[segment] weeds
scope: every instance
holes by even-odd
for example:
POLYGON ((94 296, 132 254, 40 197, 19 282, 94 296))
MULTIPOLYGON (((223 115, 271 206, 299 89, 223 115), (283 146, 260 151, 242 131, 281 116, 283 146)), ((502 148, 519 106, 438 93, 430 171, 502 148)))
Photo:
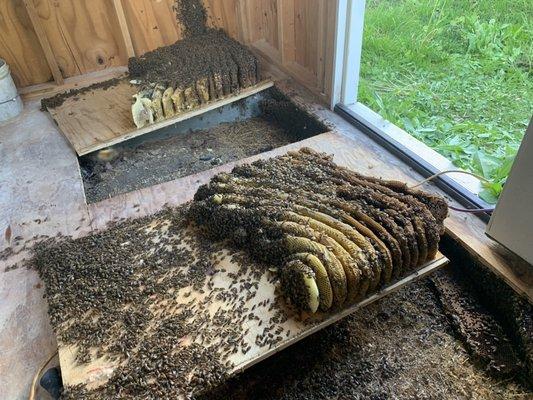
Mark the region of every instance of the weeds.
POLYGON ((532 64, 533 60, 533 3, 528 0, 497 0, 493 1, 451 0, 369 0, 367 4, 359 100, 448 158, 457 166, 481 175, 491 181, 479 195, 487 201, 495 202, 500 193, 532 114, 533 94, 532 64))

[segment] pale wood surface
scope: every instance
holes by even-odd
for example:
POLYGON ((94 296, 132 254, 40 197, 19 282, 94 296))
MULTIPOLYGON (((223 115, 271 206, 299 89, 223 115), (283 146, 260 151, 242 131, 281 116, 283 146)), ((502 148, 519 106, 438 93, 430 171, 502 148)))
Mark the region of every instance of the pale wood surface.
POLYGON ((55 83, 58 85, 62 85, 64 81, 63 77, 56 59, 55 58, 47 36, 46 35, 32 0, 23 0, 25 7, 29 17, 42 49, 44 53, 50 69, 54 78, 55 83))
POLYGON ((126 64, 127 58, 119 25, 112 2, 105 0, 87 0, 65 1, 44 0, 34 3, 39 19, 52 48, 56 60, 65 78, 94 71, 126 64))
POLYGON ((338 312, 319 317, 318 322, 312 326, 307 326, 300 321, 289 320, 280 325, 286 329, 294 330, 294 334, 279 343, 274 347, 265 351, 258 349, 254 352, 248 355, 240 360, 239 364, 234 367, 232 372, 240 372, 267 358, 291 345, 320 330, 334 323, 364 307, 376 301, 401 289, 407 285, 433 273, 447 264, 450 261, 439 252, 438 252, 434 260, 428 262, 415 271, 401 279, 383 288, 365 299, 338 312))
POLYGON ((82 75, 78 75, 70 78, 66 78, 64 84, 60 86, 52 82, 43 83, 26 87, 18 90, 23 100, 28 101, 34 99, 40 99, 46 97, 50 97, 56 94, 70 90, 88 86, 92 84, 123 76, 128 72, 127 67, 114 67, 82 75))
POLYGON ((322 100, 327 105, 328 100, 320 88, 317 87, 316 76, 313 75, 312 71, 293 61, 284 63, 281 62, 281 56, 278 50, 262 39, 251 44, 251 49, 262 62, 269 65, 274 66, 281 71, 285 76, 289 76, 308 89, 322 100))
POLYGON ((131 114, 131 98, 139 90, 126 79, 109 89, 98 88, 76 96, 68 98, 61 106, 48 110, 65 136, 79 155, 83 155, 141 135, 198 115, 238 100, 271 87, 273 83, 269 80, 264 81, 221 99, 209 102, 195 109, 180 114, 172 118, 137 129, 133 122, 131 114))
MULTIPOLYGON (((250 348, 245 354, 241 351, 220 358, 221 363, 231 362, 233 366, 229 372, 229 377, 246 369, 310 335, 332 324, 365 306, 400 289, 406 285, 436 271, 449 261, 439 252, 435 259, 427 263, 409 275, 398 281, 393 283, 365 299, 344 309, 330 313, 319 313, 312 315, 297 312, 281 305, 285 315, 289 317, 285 322, 274 324, 270 319, 277 314, 269 306, 277 300, 276 285, 269 280, 269 274, 265 274, 258 282, 257 294, 245 302, 244 307, 249 310, 256 309, 256 319, 246 322, 243 328, 249 331, 239 343, 240 348, 250 348), (256 338, 269 326, 283 329, 284 338, 273 347, 256 345, 256 338)), ((89 388, 96 388, 106 383, 120 363, 105 356, 96 358, 94 354, 90 362, 82 364, 76 362, 75 358, 78 351, 76 347, 58 342, 58 349, 63 383, 66 387, 84 383, 89 388)), ((159 304, 157 297, 150 299, 148 307, 155 310, 203 309, 202 305, 211 310, 228 309, 228 303, 211 297, 207 285, 202 288, 204 294, 190 287, 183 287, 177 292, 173 303, 159 304)), ((229 256, 211 265, 216 272, 213 277, 213 285, 219 290, 228 293, 240 284, 233 282, 232 275, 239 274, 240 266, 231 262, 229 256)), ((152 223, 147 223, 146 228, 154 230, 152 226, 159 226, 161 236, 168 221, 155 219, 152 223)), ((188 346, 191 341, 186 337, 176 341, 176 346, 183 347, 188 346)), ((208 322, 203 328, 207 332, 211 332, 208 322)))
POLYGON ((131 116, 131 98, 138 91, 126 78, 109 90, 97 89, 69 98, 61 106, 48 110, 62 132, 79 155, 87 153, 101 145, 105 146, 109 142, 136 129, 131 116))
POLYGON ((113 0, 113 3, 117 17, 124 44, 126 51, 127 57, 134 57, 135 53, 129 29, 124 11, 122 0, 113 0))
POLYGON ((278 44, 278 31, 277 0, 248 0, 247 6, 251 32, 250 33, 250 39, 253 43, 258 40, 263 39, 271 45, 277 48, 278 44))
POLYGON ((324 24, 325 28, 325 32, 324 43, 321 44, 324 49, 324 71, 323 76, 318 77, 319 81, 322 81, 322 85, 323 89, 320 95, 323 95, 327 102, 330 102, 332 90, 334 53, 336 25, 336 2, 327 1, 326 4, 324 24))
POLYGON ((45 56, 24 5, 20 0, 1 0, 0 5, 0 58, 4 59, 10 67, 12 75, 17 86, 22 87, 46 82, 52 79, 52 74, 46 60, 45 56))
POLYGON ((158 1, 148 0, 130 0, 123 3, 126 17, 130 29, 132 40, 136 55, 141 55, 158 47, 172 44, 182 37, 181 29, 177 23, 175 14, 172 8, 174 0, 162 0, 158 1))
POLYGON ((278 0, 278 36, 279 44, 278 46, 281 52, 281 57, 280 61, 282 64, 293 61, 295 56, 295 34, 294 27, 295 23, 294 12, 294 2, 291 0, 278 0))
POLYGON ((249 15, 249 9, 247 0, 237 0, 237 14, 238 36, 239 42, 249 45, 252 40, 251 31, 251 23, 249 15))
MULTIPOLYGON (((44 44, 48 41, 51 51, 43 52, 25 10, 17 6, 22 0, 5 0, 0 6, 7 17, 4 26, 0 20, 0 55, 12 64, 15 78, 21 87, 44 83, 50 79, 52 73, 45 60, 54 68, 56 79, 60 83, 59 71, 53 65, 58 66, 62 76, 68 78, 91 72, 127 65, 128 58, 134 54, 138 56, 162 46, 172 44, 183 37, 182 27, 177 21, 173 6, 176 0, 24 0, 35 6, 37 18, 34 22, 37 27, 41 25, 44 33, 38 36, 44 44), (15 40, 3 41, 4 36, 15 40)), ((252 44, 284 71, 318 95, 323 95, 328 102, 333 40, 335 1, 320 0, 202 0, 208 15, 208 25, 224 29, 229 36, 248 44, 252 44)))

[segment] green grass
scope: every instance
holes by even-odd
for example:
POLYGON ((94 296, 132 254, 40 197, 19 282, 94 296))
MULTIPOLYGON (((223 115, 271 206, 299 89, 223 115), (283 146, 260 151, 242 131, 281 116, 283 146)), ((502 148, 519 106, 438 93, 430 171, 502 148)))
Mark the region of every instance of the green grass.
POLYGON ((509 171, 533 110, 533 0, 367 0, 359 100, 448 158, 457 166, 479 174, 491 181, 479 196, 490 202, 495 202, 509 171))

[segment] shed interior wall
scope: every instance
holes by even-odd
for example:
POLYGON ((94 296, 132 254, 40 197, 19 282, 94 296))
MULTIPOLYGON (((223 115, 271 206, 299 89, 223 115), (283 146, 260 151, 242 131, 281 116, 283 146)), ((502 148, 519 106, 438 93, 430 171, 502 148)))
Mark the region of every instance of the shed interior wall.
MULTIPOLYGON (((175 17, 174 0, 3 0, 0 4, 0 58, 4 58, 10 66, 16 85, 26 93, 31 92, 33 85, 42 90, 42 84, 63 85, 65 79, 127 65, 128 58, 134 55, 138 56, 158 47, 171 44, 182 38, 182 29, 175 17)), ((207 11, 209 25, 224 29, 228 35, 248 45, 268 62, 276 66, 327 101, 330 95, 330 82, 334 34, 336 1, 316 0, 202 0, 207 11)))

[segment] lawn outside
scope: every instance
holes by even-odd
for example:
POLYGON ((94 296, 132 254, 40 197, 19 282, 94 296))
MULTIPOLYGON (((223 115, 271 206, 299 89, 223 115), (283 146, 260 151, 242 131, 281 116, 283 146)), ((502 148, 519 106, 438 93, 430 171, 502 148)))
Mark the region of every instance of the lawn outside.
POLYGON ((467 1, 463 0, 367 0, 359 95, 358 100, 442 154, 459 167, 480 174, 491 181, 479 195, 486 201, 495 202, 509 171, 532 114, 533 106, 533 80, 532 76, 533 48, 533 2, 526 0, 467 1))

